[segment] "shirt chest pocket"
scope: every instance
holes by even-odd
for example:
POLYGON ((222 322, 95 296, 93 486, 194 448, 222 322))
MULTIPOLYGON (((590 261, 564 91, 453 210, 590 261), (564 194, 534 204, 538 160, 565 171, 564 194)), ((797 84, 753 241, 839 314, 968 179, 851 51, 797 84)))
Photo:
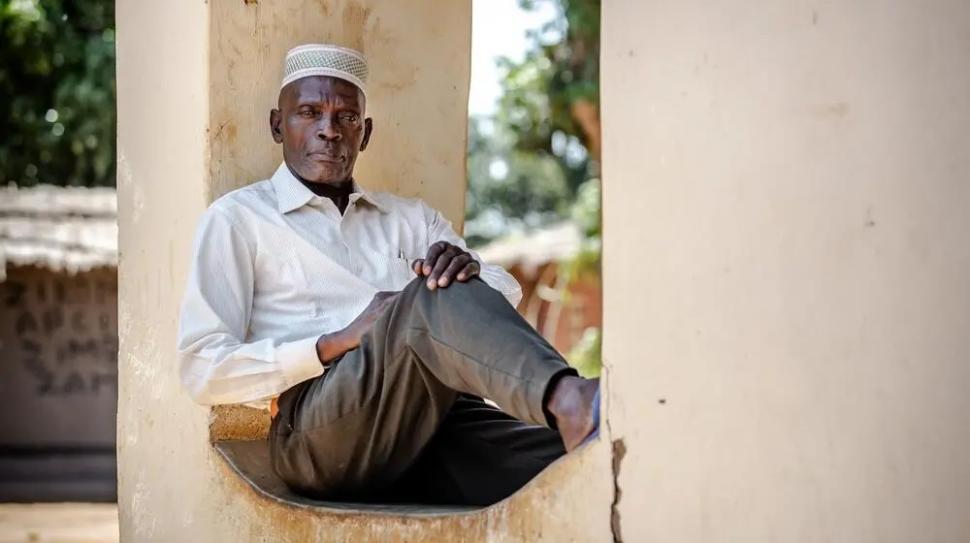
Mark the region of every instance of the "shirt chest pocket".
POLYGON ((399 291, 404 289, 416 276, 411 265, 414 260, 402 257, 396 257, 391 260, 389 274, 393 287, 389 290, 399 291))
POLYGON ((282 248, 277 255, 264 261, 257 267, 255 295, 264 306, 272 307, 274 311, 299 317, 319 317, 322 313, 322 298, 317 291, 319 287, 314 284, 313 276, 306 263, 302 261, 291 251, 282 248))
POLYGON ((276 286, 282 291, 305 291, 310 285, 309 277, 305 268, 300 262, 294 261, 286 261, 280 263, 278 267, 278 273, 275 279, 278 284, 276 286))
POLYGON ((374 251, 366 251, 365 257, 372 276, 373 285, 380 290, 393 291, 402 290, 416 275, 411 268, 414 258, 409 258, 401 254, 391 255, 374 251))

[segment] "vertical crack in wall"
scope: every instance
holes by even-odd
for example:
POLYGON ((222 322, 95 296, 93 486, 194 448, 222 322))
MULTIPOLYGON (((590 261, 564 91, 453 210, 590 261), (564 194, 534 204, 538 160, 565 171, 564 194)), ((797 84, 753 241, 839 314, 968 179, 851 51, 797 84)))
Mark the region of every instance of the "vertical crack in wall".
MULTIPOLYGON (((611 440, 611 463, 613 486, 613 496, 611 504, 611 529, 613 541, 617 543, 622 543, 620 513, 618 508, 622 493, 619 483, 619 477, 621 464, 627 450, 623 438, 611 440)), ((602 421, 607 430, 607 434, 612 438, 613 432, 608 415, 612 412, 611 406, 613 397, 612 379, 609 373, 610 365, 604 358, 603 363, 608 375, 605 382, 608 389, 606 397, 609 403, 605 413, 601 413, 602 421)))
POLYGON ((614 494, 611 506, 611 528, 614 542, 618 543, 622 543, 620 513, 618 507, 622 492, 619 483, 619 476, 621 463, 626 453, 626 448, 623 439, 612 440, 612 472, 614 488, 614 494))

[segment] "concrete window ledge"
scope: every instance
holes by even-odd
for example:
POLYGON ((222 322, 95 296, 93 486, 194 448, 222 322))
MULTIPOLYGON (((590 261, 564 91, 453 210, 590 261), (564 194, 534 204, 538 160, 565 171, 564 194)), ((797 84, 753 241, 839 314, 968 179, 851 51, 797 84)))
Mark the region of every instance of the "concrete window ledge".
POLYGON ((210 442, 223 469, 220 477, 227 496, 231 496, 233 517, 240 522, 233 528, 244 541, 423 541, 473 542, 484 541, 582 541, 607 541, 613 539, 611 526, 614 486, 611 448, 603 437, 555 462, 509 498, 484 508, 474 507, 396 504, 390 505, 318 501, 295 494, 275 474, 271 465, 267 436, 270 422, 268 412, 235 405, 225 405, 212 408, 209 421, 210 442))
POLYGON ((485 508, 450 506, 364 504, 319 501, 296 495, 273 473, 266 439, 231 439, 214 441, 212 445, 224 469, 221 479, 232 504, 233 516, 242 523, 236 529, 248 540, 273 541, 443 541, 455 542, 502 541, 606 541, 611 539, 610 518, 613 486, 607 441, 602 438, 555 462, 511 497, 485 508))
POLYGON ((231 469, 261 496, 294 507, 317 510, 330 513, 363 513, 379 516, 393 515, 406 516, 449 515, 475 511, 480 508, 464 506, 439 506, 400 504, 388 505, 365 503, 350 503, 314 500, 294 493, 274 473, 271 464, 268 442, 264 440, 228 440, 214 443, 214 447, 231 469))

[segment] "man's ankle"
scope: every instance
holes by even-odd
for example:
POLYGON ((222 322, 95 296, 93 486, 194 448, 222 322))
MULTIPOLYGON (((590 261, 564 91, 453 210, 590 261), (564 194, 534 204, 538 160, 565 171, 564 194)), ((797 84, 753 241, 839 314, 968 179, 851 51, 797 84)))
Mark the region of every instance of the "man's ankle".
POLYGON ((582 443, 595 429, 597 423, 594 405, 599 385, 599 379, 587 379, 568 375, 561 378, 551 393, 548 404, 548 409, 555 418, 556 427, 562 439, 567 451, 571 451, 582 443))
POLYGON ((558 426, 558 422, 564 417, 574 416, 581 396, 580 389, 585 379, 574 375, 566 374, 562 374, 555 382, 551 384, 546 405, 546 409, 552 416, 552 421, 554 430, 558 426))
POLYGON ((573 368, 564 368, 553 376, 549 381, 543 396, 542 403, 543 413, 545 416, 547 425, 550 429, 557 430, 558 428, 555 414, 550 410, 550 406, 552 399, 554 393, 564 378, 569 377, 576 377, 577 375, 573 368))

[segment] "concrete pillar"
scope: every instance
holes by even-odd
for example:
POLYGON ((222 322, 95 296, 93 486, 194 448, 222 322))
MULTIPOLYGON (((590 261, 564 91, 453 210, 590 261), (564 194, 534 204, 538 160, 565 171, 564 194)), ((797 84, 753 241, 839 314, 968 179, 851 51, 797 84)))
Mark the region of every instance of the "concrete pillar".
POLYGON ((287 49, 301 42, 328 41, 363 49, 371 65, 368 111, 375 119, 374 138, 358 164, 358 177, 366 186, 420 196, 460 225, 464 206, 465 153, 471 17, 470 2, 351 0, 232 0, 145 2, 118 2, 118 183, 120 242, 119 288, 120 386, 118 425, 120 530, 124 541, 221 541, 514 540, 587 541, 608 536, 610 491, 607 448, 599 445, 554 466, 522 493, 486 511, 453 516, 404 516, 295 509, 258 495, 231 473, 210 446, 210 422, 215 421, 215 434, 255 437, 266 420, 243 418, 237 410, 214 413, 191 402, 178 383, 174 347, 178 312, 196 220, 210 201, 229 190, 268 177, 282 158, 268 131, 268 112, 275 104, 283 55, 287 49))
POLYGON ((627 451, 618 466, 618 527, 626 541, 970 541, 970 362, 970 179, 970 4, 962 0, 844 2, 647 0, 603 3, 603 46, 605 358, 611 384, 609 419, 613 439, 627 451))

